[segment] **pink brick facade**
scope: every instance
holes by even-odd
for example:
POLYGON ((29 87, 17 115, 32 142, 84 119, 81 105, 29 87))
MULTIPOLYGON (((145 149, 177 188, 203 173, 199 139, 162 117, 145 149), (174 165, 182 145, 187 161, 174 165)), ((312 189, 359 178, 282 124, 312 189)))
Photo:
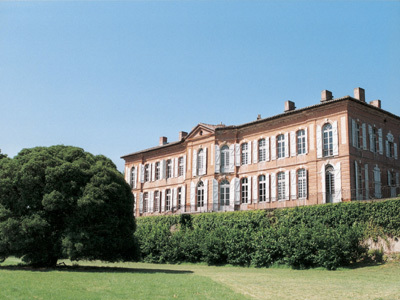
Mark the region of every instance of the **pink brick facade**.
POLYGON ((323 91, 320 104, 297 110, 292 102, 285 103, 285 112, 279 115, 236 126, 198 124, 189 134, 180 132, 180 141, 167 143, 166 138, 161 138, 159 146, 124 156, 126 181, 130 183, 136 201, 134 216, 182 213, 192 213, 272 208, 389 197, 400 194, 399 183, 400 164, 398 158, 400 130, 400 118, 380 108, 380 101, 365 102, 364 89, 356 88, 354 98, 349 96, 333 100, 330 91, 323 91))

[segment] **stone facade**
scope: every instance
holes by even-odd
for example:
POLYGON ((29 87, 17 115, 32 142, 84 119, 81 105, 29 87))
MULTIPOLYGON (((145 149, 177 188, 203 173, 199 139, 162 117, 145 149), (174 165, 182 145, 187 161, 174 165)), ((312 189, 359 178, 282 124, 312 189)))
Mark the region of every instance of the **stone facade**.
POLYGON ((161 137, 159 146, 124 156, 126 181, 131 185, 135 201, 135 216, 182 213, 192 213, 274 208, 368 199, 393 197, 400 193, 399 182, 400 164, 398 158, 398 149, 400 133, 400 117, 381 109, 380 99, 366 103, 364 90, 356 87, 353 97, 347 96, 333 100, 331 91, 322 91, 320 104, 296 110, 294 102, 286 101, 284 113, 237 126, 198 124, 190 133, 180 132, 178 142, 167 143, 166 137, 161 137))

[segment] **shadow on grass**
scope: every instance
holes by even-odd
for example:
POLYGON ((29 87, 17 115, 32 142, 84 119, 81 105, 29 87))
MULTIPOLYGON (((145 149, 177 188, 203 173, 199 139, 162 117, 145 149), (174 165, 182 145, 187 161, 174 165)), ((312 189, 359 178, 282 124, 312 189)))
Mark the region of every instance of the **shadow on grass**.
POLYGON ((154 269, 134 268, 115 267, 93 266, 58 266, 51 268, 34 268, 30 266, 22 265, 15 265, 1 266, 0 264, 0 270, 19 271, 47 272, 55 271, 72 272, 81 272, 104 273, 129 273, 152 274, 156 273, 171 274, 188 274, 193 273, 193 271, 185 270, 154 269))

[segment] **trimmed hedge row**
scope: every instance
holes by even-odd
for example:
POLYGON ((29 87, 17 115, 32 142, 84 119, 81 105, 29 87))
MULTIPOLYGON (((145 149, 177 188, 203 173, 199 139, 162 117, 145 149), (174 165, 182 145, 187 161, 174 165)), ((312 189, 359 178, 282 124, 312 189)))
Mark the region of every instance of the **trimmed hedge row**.
POLYGON ((184 215, 144 217, 137 219, 137 229, 135 234, 143 261, 157 263, 204 262, 211 264, 228 264, 246 266, 267 267, 273 264, 286 264, 294 268, 324 267, 328 269, 335 269, 361 259, 368 250, 361 244, 365 239, 371 237, 376 238, 376 235, 400 236, 400 200, 388 200, 380 202, 352 202, 281 209, 270 211, 245 211, 218 213, 204 213, 196 215, 184 215))

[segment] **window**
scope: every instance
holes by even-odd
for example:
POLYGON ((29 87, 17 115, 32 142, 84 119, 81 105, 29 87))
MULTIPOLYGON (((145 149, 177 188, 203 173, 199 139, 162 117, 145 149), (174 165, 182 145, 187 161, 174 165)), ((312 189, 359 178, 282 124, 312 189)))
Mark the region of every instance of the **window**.
POLYGON ((197 207, 203 207, 204 205, 204 183, 201 181, 200 181, 197 186, 197 207))
POLYGON ((132 189, 135 185, 136 179, 136 174, 135 167, 132 167, 131 169, 130 184, 130 185, 132 189))
POLYGON ((155 179, 158 180, 160 179, 160 162, 156 162, 155 167, 155 179))
POLYGON ((376 128, 372 128, 371 140, 370 143, 371 143, 370 148, 372 152, 377 153, 378 151, 378 147, 379 139, 377 138, 378 134, 378 133, 376 128))
POLYGON ((326 168, 325 174, 326 194, 326 203, 332 203, 333 201, 332 202, 335 192, 335 185, 334 174, 334 170, 332 166, 328 165, 326 168))
POLYGON ((205 150, 201 149, 198 151, 197 164, 197 170, 198 170, 197 174, 202 175, 200 174, 204 174, 203 165, 204 167, 204 151, 205 150))
POLYGON ((167 178, 171 178, 172 176, 172 172, 173 170, 172 165, 172 161, 170 158, 168 161, 167 159, 166 166, 166 176, 167 178))
POLYGON ((394 143, 392 141, 388 141, 388 157, 394 157, 394 143))
POLYGON ((297 153, 298 155, 305 154, 306 152, 306 141, 305 130, 298 130, 297 133, 297 153))
POLYGON ((159 212, 160 210, 160 193, 159 191, 155 191, 154 194, 154 212, 159 212))
POLYGON ((145 177, 144 180, 145 182, 149 182, 150 180, 150 168, 149 164, 146 164, 144 168, 144 173, 145 177))
POLYGON ((149 196, 147 192, 145 194, 144 192, 143 199, 143 210, 144 214, 146 212, 148 212, 148 200, 149 196))
POLYGON ((277 177, 278 179, 278 200, 284 200, 285 198, 285 173, 283 172, 279 172, 277 177))
POLYGON ((220 205, 223 206, 229 206, 230 187, 229 183, 227 180, 223 180, 220 185, 220 205))
POLYGON ((258 188, 259 198, 259 202, 265 202, 266 200, 266 176, 264 175, 260 175, 258 178, 258 188))
POLYGON ((332 156, 333 154, 333 132, 332 125, 328 123, 323 126, 323 156, 332 156))
POLYGON ((167 189, 166 192, 166 198, 165 202, 166 200, 165 207, 166 211, 170 211, 171 210, 172 196, 171 189, 167 189))
POLYGON ((297 172, 297 182, 298 198, 301 199, 307 198, 307 183, 306 170, 304 169, 299 169, 297 172))
POLYGON ((244 165, 248 164, 248 154, 249 156, 248 149, 248 143, 243 143, 241 146, 241 164, 244 165))
POLYGON ((248 203, 248 196, 249 190, 248 179, 246 178, 242 178, 241 181, 241 203, 244 204, 248 203))
POLYGON ((178 175, 179 177, 184 175, 184 159, 183 157, 179 157, 178 162, 178 175))
POLYGON ((277 138, 278 147, 278 158, 282 158, 285 157, 285 138, 283 134, 279 134, 277 138))
POLYGON ((180 186, 177 190, 177 209, 180 209, 181 208, 182 200, 182 189, 180 186))
POLYGON ((258 142, 258 160, 259 162, 266 161, 266 143, 265 139, 260 139, 258 142))
POLYGON ((230 154, 229 147, 226 145, 221 148, 221 172, 228 172, 229 170, 229 166, 230 160, 229 162, 230 154))
POLYGON ((360 124, 356 122, 355 123, 355 135, 354 139, 355 137, 354 145, 356 148, 360 148, 362 143, 361 142, 361 135, 362 137, 361 133, 360 124))

